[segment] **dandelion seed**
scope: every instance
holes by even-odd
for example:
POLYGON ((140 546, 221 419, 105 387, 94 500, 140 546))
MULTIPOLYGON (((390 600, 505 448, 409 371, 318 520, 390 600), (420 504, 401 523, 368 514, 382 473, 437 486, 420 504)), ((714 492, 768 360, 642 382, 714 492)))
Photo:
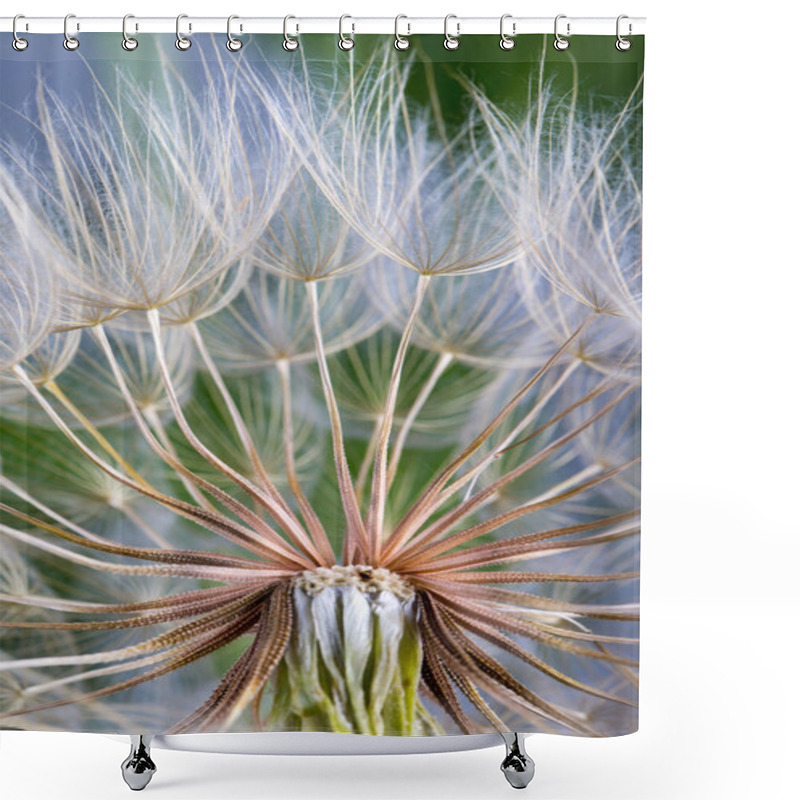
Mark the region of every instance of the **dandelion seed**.
POLYGON ((57 255, 68 303, 64 308, 63 327, 96 324, 125 310, 165 309, 165 315, 195 313, 198 304, 209 312, 209 281, 218 293, 225 281, 224 272, 233 266, 274 211, 292 174, 284 165, 286 149, 263 122, 259 107, 236 93, 232 77, 209 67, 209 83, 201 101, 195 100, 187 83, 169 72, 167 97, 157 97, 122 75, 113 97, 96 82, 95 107, 66 107, 59 97, 40 84, 37 96, 38 125, 48 157, 33 164, 28 154, 11 150, 10 161, 27 188, 25 211, 37 220, 42 237, 57 255))
POLYGON ((390 55, 384 60, 377 59, 356 75, 345 70, 330 76, 312 75, 306 62, 298 75, 283 70, 261 89, 274 117, 296 147, 298 154, 332 205, 352 227, 378 251, 426 276, 487 270, 511 262, 518 248, 515 228, 478 163, 494 157, 488 151, 475 154, 466 145, 466 131, 451 137, 443 133, 440 120, 409 106, 405 91, 411 62, 401 65, 390 55))
MULTIPOLYGON (((546 319, 550 310, 542 303, 541 314, 533 315, 521 298, 512 269, 499 269, 474 275, 448 276, 432 281, 423 301, 419 316, 411 334, 411 341, 427 349, 449 354, 460 362, 481 367, 512 368, 532 367, 543 363, 552 350, 553 340, 542 335, 541 319, 546 319)), ((386 264, 383 269, 372 271, 370 286, 380 307, 391 309, 391 324, 402 331, 413 303, 416 282, 409 270, 386 264)))
POLYGON ((618 315, 639 323, 641 316, 641 190, 636 163, 629 159, 641 131, 636 116, 636 92, 618 112, 593 112, 578 116, 573 97, 566 102, 553 98, 550 90, 540 81, 532 103, 522 120, 511 120, 475 87, 471 93, 492 139, 502 180, 496 186, 517 223, 517 230, 531 265, 565 294, 599 314, 618 315))
POLYGON ((14 184, 13 176, 3 167, 0 171, 0 229, 3 235, 3 246, 0 250, 0 278, 2 282, 0 294, 0 307, 2 323, 0 330, 0 372, 4 372, 24 359, 42 343, 50 332, 57 309, 57 278, 53 268, 55 253, 43 240, 36 220, 32 219, 14 184))
MULTIPOLYGON (((282 361, 289 365, 304 364, 315 360, 315 348, 313 324, 309 314, 305 287, 298 281, 273 275, 265 270, 257 269, 234 302, 202 323, 200 329, 212 355, 222 371, 227 374, 245 374, 271 368, 282 361)), ((375 332, 382 322, 382 314, 370 301, 361 272, 319 282, 320 323, 326 354, 330 355, 351 347, 375 332)))

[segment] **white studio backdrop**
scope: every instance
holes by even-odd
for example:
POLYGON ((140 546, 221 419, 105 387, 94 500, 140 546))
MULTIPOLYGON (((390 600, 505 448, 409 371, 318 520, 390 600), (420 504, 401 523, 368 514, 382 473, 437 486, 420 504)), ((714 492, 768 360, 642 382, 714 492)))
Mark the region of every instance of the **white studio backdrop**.
MULTIPOLYGON (((798 152, 794 141, 792 76, 798 71, 791 34, 800 22, 797 7, 774 9, 736 3, 643 2, 626 6, 574 0, 567 7, 511 3, 499 9, 474 0, 409 2, 403 6, 352 0, 344 7, 304 0, 273 7, 242 0, 233 9, 205 0, 184 2, 141 0, 133 7, 111 0, 85 0, 73 6, 51 0, 33 0, 32 4, 2 11, 30 16, 195 15, 307 16, 496 15, 646 16, 645 185, 645 352, 643 460, 644 493, 641 730, 633 736, 599 741, 543 736, 531 738, 528 747, 537 763, 537 777, 527 792, 540 800, 680 800, 763 797, 780 800, 796 797, 796 724, 800 707, 795 671, 800 594, 795 572, 800 554, 800 529, 795 512, 800 447, 797 308, 800 286, 796 239, 798 152)), ((303 758, 208 755, 158 751, 159 776, 146 791, 159 798, 320 798, 441 800, 504 797, 511 791, 496 773, 500 749, 453 754, 393 757, 303 758)), ((98 735, 0 732, 0 789, 5 800, 108 799, 126 792, 118 771, 128 746, 98 735)))

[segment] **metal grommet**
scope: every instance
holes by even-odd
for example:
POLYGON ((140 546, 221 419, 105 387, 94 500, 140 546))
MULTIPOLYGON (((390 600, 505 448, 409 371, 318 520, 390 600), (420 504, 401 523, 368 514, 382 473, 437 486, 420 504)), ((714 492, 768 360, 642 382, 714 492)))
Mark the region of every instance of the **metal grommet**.
MULTIPOLYGON (((15 51, 21 52, 27 49, 29 43, 27 39, 19 37, 17 30, 17 21, 26 17, 23 15, 19 14, 14 16, 12 24, 12 36, 13 34, 12 46, 15 51)), ((26 28, 27 30, 27 23, 26 28)))
MULTIPOLYGON (((64 40, 63 45, 66 50, 73 51, 77 49, 80 43, 78 38, 74 37, 69 34, 68 27, 69 20, 77 16, 74 14, 67 14, 64 19, 64 40)), ((79 30, 79 25, 76 25, 76 31, 79 30)))
MULTIPOLYGON (((176 19, 176 40, 175 44, 176 48, 182 51, 188 50, 192 45, 191 39, 183 36, 180 31, 180 23, 182 19, 188 18, 188 14, 179 14, 176 19)), ((190 30, 191 32, 191 25, 190 30)))
POLYGON ((355 43, 352 34, 354 32, 355 28, 354 24, 351 24, 351 35, 345 37, 343 30, 343 24, 345 19, 352 19, 351 15, 345 14, 340 17, 339 24, 339 40, 338 45, 341 50, 346 51, 353 50, 355 43))
MULTIPOLYGON (((616 32, 617 40, 615 45, 618 50, 623 52, 627 51, 631 48, 632 44, 630 40, 622 36, 620 32, 621 25, 620 24, 623 19, 629 19, 628 15, 621 15, 617 18, 616 27, 616 32)), ((631 23, 628 23, 628 35, 630 35, 632 31, 632 27, 631 23)))
MULTIPOLYGON (((565 14, 560 14, 555 17, 554 26, 554 48, 559 51, 565 51, 569 46, 569 40, 561 36, 559 32, 559 20, 568 18, 565 14)), ((566 31, 568 37, 570 34, 570 30, 571 26, 569 22, 567 22, 566 31)))
POLYGON ((299 26, 295 23, 295 37, 288 34, 288 24, 289 20, 293 20, 297 18, 292 15, 288 15, 284 17, 283 30, 283 35, 284 39, 283 44, 284 49, 289 52, 293 52, 299 48, 299 39, 296 37, 299 32, 299 26))
POLYGON ((512 14, 503 14, 500 19, 500 36, 499 47, 505 51, 512 50, 515 46, 516 42, 512 37, 516 36, 516 23, 512 21, 511 34, 510 36, 505 33, 505 21, 512 18, 512 14))
POLYGON ((232 36, 231 29, 231 24, 234 19, 239 19, 238 15, 232 15, 228 17, 227 24, 227 38, 226 47, 231 52, 237 52, 243 47, 243 42, 239 39, 232 36))
POLYGON ((394 47, 399 51, 404 51, 409 49, 410 45, 410 40, 406 37, 410 36, 410 23, 407 23, 407 32, 405 36, 402 36, 399 32, 399 23, 401 19, 407 19, 406 15, 401 14, 395 17, 395 38, 394 47))
POLYGON ((448 14, 444 20, 444 42, 443 42, 445 49, 452 51, 458 49, 460 43, 458 37, 460 34, 460 24, 455 14, 448 14), (449 33, 449 21, 452 19, 456 19, 456 34, 454 36, 449 33))
POLYGON ((127 21, 135 16, 131 14, 127 14, 123 17, 122 26, 122 40, 121 44, 122 48, 129 52, 135 50, 139 44, 137 39, 129 36, 127 33, 127 21))

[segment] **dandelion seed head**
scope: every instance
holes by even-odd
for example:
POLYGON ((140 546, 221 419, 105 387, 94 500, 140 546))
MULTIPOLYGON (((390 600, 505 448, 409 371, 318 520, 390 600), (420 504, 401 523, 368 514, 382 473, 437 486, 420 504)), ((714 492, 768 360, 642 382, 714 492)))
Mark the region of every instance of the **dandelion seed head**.
MULTIPOLYGON (((13 543, 4 542, 0 559, 0 592, 11 597, 24 597, 40 588, 39 583, 31 566, 13 543)), ((6 613, 13 613, 19 611, 19 607, 15 608, 9 604, 3 604, 4 619, 6 613)))
POLYGON ((519 245, 514 225, 480 164, 493 156, 488 150, 475 154, 467 145, 468 129, 458 130, 453 137, 443 136, 429 110, 418 108, 410 101, 406 91, 412 60, 400 63, 390 54, 368 62, 356 77, 345 72, 312 77, 310 65, 303 63, 298 72, 276 71, 262 90, 267 105, 326 197, 351 227, 378 251, 413 270, 428 275, 484 271, 512 262, 519 245))
POLYGON ((516 222, 517 234, 531 265, 562 292, 597 313, 621 316, 637 321, 641 319, 641 191, 637 163, 630 158, 640 134, 635 97, 629 98, 625 107, 612 111, 576 107, 571 97, 559 100, 550 88, 541 87, 524 113, 513 117, 505 113, 474 87, 472 95, 498 161, 496 188, 516 222))
POLYGON ((52 328, 57 308, 58 275, 54 268, 55 252, 48 245, 45 235, 29 212, 8 170, 2 165, 0 169, 0 231, 2 231, 3 245, 0 249, 0 372, 4 372, 17 364, 43 343, 52 328))
MULTIPOLYGON (((166 329, 193 324, 214 315, 229 304, 240 292, 247 281, 252 268, 250 261, 242 259, 230 268, 217 273, 214 277, 159 308, 159 316, 161 323, 166 329)), ((146 331, 149 327, 145 315, 138 310, 115 317, 108 327, 117 330, 146 331)))
MULTIPOLYGON (((268 468, 270 477, 279 486, 284 487, 287 481, 284 439, 284 405, 286 401, 278 374, 262 370, 258 373, 234 376, 227 383, 258 451, 268 468)), ((295 469, 304 483, 313 483, 322 470, 321 458, 324 445, 319 434, 321 413, 311 389, 310 379, 296 366, 292 371, 291 395, 292 429, 295 469)), ((212 450, 249 479, 259 480, 251 462, 238 444, 235 429, 219 397, 206 380, 201 378, 198 385, 203 388, 186 403, 186 415, 193 426, 204 431, 204 440, 212 450)), ((176 446, 184 461, 199 474, 226 487, 232 484, 179 441, 176 446)))
MULTIPOLYGON (((384 326, 368 338, 330 358, 331 370, 337 389, 337 399, 350 435, 367 438, 382 414, 390 384, 395 350, 398 336, 389 326, 384 326)), ((435 442, 451 441, 462 430, 475 402, 495 377, 489 370, 470 368, 446 371, 415 419, 409 440, 416 446, 427 449, 435 442)), ((398 426, 405 421, 441 354, 413 345, 408 352, 394 416, 398 426)))
MULTIPOLYGON (((414 343, 429 350, 445 353, 466 364, 494 368, 519 368, 532 367, 543 363, 552 351, 552 344, 538 318, 531 314, 517 287, 512 265, 482 273, 445 275, 433 279, 427 291, 411 338, 414 343)), ((401 331, 414 301, 416 275, 411 271, 392 262, 371 270, 369 285, 374 299, 396 329, 401 331)), ((544 315, 551 309, 544 307, 544 315)))
POLYGON ((344 274, 363 266, 374 257, 374 248, 354 231, 327 198, 307 170, 302 170, 295 175, 290 188, 285 194, 280 207, 269 222, 264 233, 251 248, 250 256, 255 266, 284 277, 301 281, 318 280, 344 274))
POLYGON ((199 100, 179 73, 166 69, 162 96, 120 72, 113 93, 91 76, 95 92, 93 103, 67 103, 41 83, 38 88, 36 127, 46 154, 9 148, 9 171, 24 190, 25 213, 35 219, 43 238, 56 255, 63 286, 62 327, 90 325, 125 311, 168 307, 167 314, 196 317, 211 310, 211 297, 224 289, 224 273, 237 262, 274 211, 291 176, 284 163, 287 150, 249 94, 235 92, 236 76, 207 64, 209 82, 199 100))
MULTIPOLYGON (((6 713, 24 707, 26 698, 25 695, 25 688, 26 682, 24 676, 20 676, 8 671, 0 671, 0 707, 6 713)), ((5 653, 0 650, 0 657, 5 658, 5 653)))
MULTIPOLYGON (((272 274, 266 270, 256 269, 240 293, 231 304, 203 322, 201 328, 209 348, 223 371, 228 374, 243 374, 254 373, 283 362, 289 364, 310 362, 315 356, 313 327, 308 311, 304 285, 296 280, 272 274)), ((381 325, 383 318, 380 309, 370 302, 361 271, 320 282, 318 289, 321 321, 326 352, 331 354, 353 346, 370 335, 381 325)))
POLYGON ((513 117, 476 92, 475 113, 454 123, 432 97, 422 109, 409 82, 415 65, 391 55, 338 64, 327 76, 311 61, 233 61, 212 48, 193 78, 165 63, 163 79, 147 87, 121 74, 107 85, 97 80, 91 102, 71 104, 41 84, 36 109, 43 159, 9 146, 0 212, 19 235, 23 267, 45 264, 58 278, 53 291, 28 287, 8 262, 11 332, 1 343, 30 397, 6 416, 29 417, 0 442, 10 495, 0 533, 49 569, 41 592, 9 561, 9 579, 45 624, 16 633, 10 669, 26 696, 10 715, 99 727, 133 728, 145 717, 170 733, 240 729, 333 730, 380 735, 425 735, 510 729, 588 734, 630 727, 635 620, 635 567, 638 546, 639 206, 637 167, 625 158, 638 134, 619 117, 586 113, 546 92, 531 92, 532 107, 513 117), (92 622, 63 630, 61 612, 92 622), (198 679, 216 686, 195 704, 198 679), (23 252, 31 230, 41 252, 23 252), (119 692, 125 702, 93 702, 119 692))
MULTIPOLYGON (((130 422, 131 414, 114 378, 110 367, 94 334, 84 330, 78 349, 70 366, 60 377, 59 384, 65 393, 94 425, 100 426, 130 422)), ((110 344, 126 380, 128 388, 139 409, 150 417, 154 414, 166 425, 172 417, 163 383, 160 377, 152 338, 144 331, 143 322, 137 320, 128 328, 112 328, 108 333, 110 344)), ((165 357, 172 373, 176 392, 184 399, 190 391, 197 364, 185 327, 175 325, 164 330, 165 357)), ((132 321, 138 312, 131 312, 128 316, 132 321)))

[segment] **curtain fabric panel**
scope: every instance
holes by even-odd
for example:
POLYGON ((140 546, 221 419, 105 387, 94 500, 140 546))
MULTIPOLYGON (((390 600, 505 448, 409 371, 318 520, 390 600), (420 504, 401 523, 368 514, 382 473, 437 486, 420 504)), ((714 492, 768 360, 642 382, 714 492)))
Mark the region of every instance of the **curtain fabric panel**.
POLYGON ((0 215, 2 230, 0 482, 2 725, 7 729, 163 733, 306 731, 415 736, 516 731, 611 737, 636 730, 639 536, 643 37, 621 52, 613 36, 573 36, 563 51, 547 35, 518 36, 514 49, 502 50, 496 36, 463 36, 457 50, 444 49, 441 36, 412 36, 405 51, 390 36, 360 35, 346 52, 335 35, 308 34, 292 52, 273 34, 242 36, 243 48, 231 52, 225 34, 194 35, 191 49, 177 50, 174 35, 141 34, 136 50, 123 50, 118 33, 82 35, 79 49, 67 51, 62 35, 37 34, 23 53, 2 47, 0 215))

